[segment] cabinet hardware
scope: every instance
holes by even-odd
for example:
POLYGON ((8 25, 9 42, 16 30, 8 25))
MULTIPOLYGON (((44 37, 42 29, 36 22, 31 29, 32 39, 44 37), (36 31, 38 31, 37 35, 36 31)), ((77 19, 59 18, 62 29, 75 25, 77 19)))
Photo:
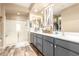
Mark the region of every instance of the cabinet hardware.
POLYGON ((54 47, 56 48, 58 46, 55 45, 54 47))

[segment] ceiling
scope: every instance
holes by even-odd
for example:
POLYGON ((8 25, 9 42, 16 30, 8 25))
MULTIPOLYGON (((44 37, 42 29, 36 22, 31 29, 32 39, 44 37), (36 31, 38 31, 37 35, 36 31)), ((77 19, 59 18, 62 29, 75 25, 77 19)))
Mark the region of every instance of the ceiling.
POLYGON ((75 5, 75 3, 55 3, 53 9, 53 13, 54 15, 58 15, 65 9, 73 5, 75 5))
POLYGON ((42 11, 40 10, 44 10, 42 9, 49 5, 48 3, 6 3, 4 4, 5 6, 6 14, 14 14, 15 15, 16 13, 16 16, 18 12, 22 15, 28 15, 29 12, 34 13, 40 13, 42 11), (37 10, 37 11, 36 12, 36 10, 37 10))
MULTIPOLYGON (((22 15, 28 15, 30 13, 28 12, 37 13, 41 13, 42 10, 46 7, 52 4, 50 3, 5 3, 4 6, 5 4, 5 9, 7 14, 17 14, 18 12, 22 15)), ((53 11, 54 15, 56 15, 60 14, 62 10, 71 6, 75 4, 73 3, 52 3, 53 6, 54 4, 53 9, 54 13, 53 11)))
POLYGON ((34 13, 38 13, 43 14, 41 12, 44 8, 49 6, 52 5, 53 9, 53 13, 54 15, 58 15, 65 9, 73 5, 75 5, 75 3, 35 3, 32 7, 31 12, 34 13))
POLYGON ((15 5, 21 6, 27 8, 29 8, 31 5, 31 3, 15 3, 15 5))
POLYGON ((4 4, 5 6, 5 10, 7 14, 17 14, 19 11, 20 15, 27 15, 29 13, 29 9, 31 5, 31 3, 8 3, 4 4))
POLYGON ((32 8, 31 11, 33 13, 40 13, 43 9, 49 5, 49 3, 35 3, 32 8))

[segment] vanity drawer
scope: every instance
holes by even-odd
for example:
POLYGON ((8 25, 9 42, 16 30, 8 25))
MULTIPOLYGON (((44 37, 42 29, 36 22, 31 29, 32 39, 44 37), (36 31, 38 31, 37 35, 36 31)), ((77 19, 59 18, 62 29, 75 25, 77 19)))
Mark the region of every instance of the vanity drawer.
POLYGON ((42 35, 40 34, 36 34, 36 37, 41 38, 42 38, 42 35))
POLYGON ((36 37, 36 33, 33 33, 34 37, 36 37))
POLYGON ((72 42, 63 40, 61 39, 55 39, 55 44, 59 45, 72 51, 79 53, 79 44, 77 43, 72 42))
POLYGON ((52 43, 53 43, 54 38, 53 37, 45 36, 43 34, 43 39, 44 39, 52 43))

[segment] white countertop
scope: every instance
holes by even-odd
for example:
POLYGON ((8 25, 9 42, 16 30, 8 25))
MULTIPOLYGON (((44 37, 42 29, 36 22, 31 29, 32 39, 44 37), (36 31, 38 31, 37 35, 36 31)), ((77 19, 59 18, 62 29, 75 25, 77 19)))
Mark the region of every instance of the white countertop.
POLYGON ((63 36, 61 31, 59 34, 50 34, 41 32, 29 31, 31 32, 39 34, 48 36, 61 39, 64 40, 71 41, 77 43, 79 43, 79 33, 68 32, 64 32, 64 34, 63 36))

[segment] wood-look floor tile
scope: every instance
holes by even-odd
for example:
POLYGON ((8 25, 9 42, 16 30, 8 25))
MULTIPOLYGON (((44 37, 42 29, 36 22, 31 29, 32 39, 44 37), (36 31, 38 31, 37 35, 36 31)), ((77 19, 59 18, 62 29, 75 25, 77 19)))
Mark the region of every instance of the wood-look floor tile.
POLYGON ((38 55, 33 49, 30 45, 24 47, 20 47, 16 48, 15 46, 9 46, 4 49, 1 54, 3 56, 38 56, 38 55))
POLYGON ((8 56, 13 56, 14 54, 15 49, 14 48, 12 49, 11 50, 8 54, 8 56))
POLYGON ((24 51, 25 53, 24 49, 20 48, 16 48, 15 51, 14 57, 15 56, 24 56, 24 51))

